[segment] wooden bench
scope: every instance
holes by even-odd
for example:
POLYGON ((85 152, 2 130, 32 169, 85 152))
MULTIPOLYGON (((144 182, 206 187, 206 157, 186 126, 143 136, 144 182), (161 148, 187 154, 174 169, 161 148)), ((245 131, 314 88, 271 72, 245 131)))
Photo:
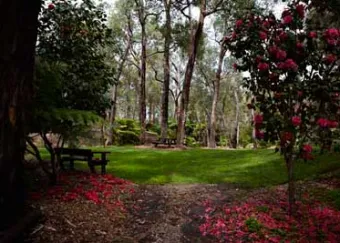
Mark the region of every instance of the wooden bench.
POLYGON ((105 151, 95 152, 89 149, 81 149, 61 148, 57 148, 56 147, 55 152, 57 156, 58 163, 59 163, 62 170, 65 170, 64 163, 67 160, 70 164, 70 170, 74 170, 74 161, 87 161, 89 167, 91 172, 95 174, 95 166, 101 166, 101 173, 104 174, 106 173, 106 166, 109 161, 106 157, 106 155, 110 153, 110 152, 105 151), (95 158, 94 155, 97 154, 101 154, 100 158, 95 158))
POLYGON ((155 145, 156 148, 159 144, 164 145, 169 145, 167 146, 171 147, 171 145, 176 145, 176 141, 177 141, 176 139, 164 138, 165 139, 160 139, 152 143, 155 145))

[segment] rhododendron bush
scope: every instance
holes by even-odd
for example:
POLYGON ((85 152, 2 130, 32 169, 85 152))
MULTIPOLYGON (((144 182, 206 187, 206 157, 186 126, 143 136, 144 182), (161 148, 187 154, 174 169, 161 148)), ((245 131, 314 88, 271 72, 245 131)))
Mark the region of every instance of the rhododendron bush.
POLYGON ((134 192, 134 188, 131 182, 109 175, 100 175, 81 172, 75 172, 73 173, 60 174, 58 179, 59 185, 51 187, 46 192, 31 192, 30 196, 32 200, 59 200, 63 202, 71 202, 77 200, 85 200, 91 203, 103 205, 109 210, 116 210, 125 211, 124 202, 121 200, 134 192))
POLYGON ((208 236, 215 237, 217 242, 335 242, 340 242, 340 212, 326 206, 309 198, 307 194, 303 196, 301 201, 296 202, 297 206, 296 217, 291 217, 287 215, 287 205, 285 192, 279 189, 273 193, 272 199, 265 194, 252 197, 245 202, 240 204, 226 205, 221 207, 217 207, 210 201, 205 201, 205 214, 203 217, 203 222, 200 226, 200 231, 203 236, 208 236))
POLYGON ((234 68, 242 72, 250 73, 244 77, 244 86, 253 97, 248 107, 256 111, 254 122, 257 138, 269 141, 279 141, 282 153, 285 159, 288 171, 289 181, 289 191, 290 205, 294 206, 294 190, 293 175, 294 161, 299 158, 312 159, 312 144, 317 143, 323 148, 330 147, 332 136, 332 131, 338 127, 339 113, 339 104, 340 72, 339 65, 340 43, 340 32, 336 27, 323 30, 308 30, 304 24, 306 16, 311 6, 306 4, 310 1, 291 1, 283 12, 281 18, 276 18, 273 14, 263 15, 252 12, 236 22, 233 33, 225 38, 225 44, 231 54, 237 58, 234 68))

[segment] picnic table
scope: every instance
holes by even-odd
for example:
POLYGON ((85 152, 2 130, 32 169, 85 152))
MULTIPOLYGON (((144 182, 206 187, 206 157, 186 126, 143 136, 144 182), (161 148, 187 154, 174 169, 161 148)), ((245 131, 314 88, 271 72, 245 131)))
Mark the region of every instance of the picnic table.
POLYGON ((176 145, 177 141, 176 139, 168 138, 163 138, 162 140, 162 138, 152 143, 155 145, 156 148, 159 144, 168 145, 170 148, 171 146, 172 145, 176 145))
POLYGON ((84 149, 62 148, 56 148, 55 150, 57 157, 58 162, 62 170, 65 170, 64 163, 66 161, 70 163, 70 169, 74 171, 74 161, 85 161, 87 162, 91 172, 95 174, 95 166, 101 166, 101 173, 104 174, 106 173, 106 166, 109 161, 107 158, 107 154, 111 153, 107 151, 93 151, 89 149, 84 149), (94 156, 98 154, 101 156, 94 156))

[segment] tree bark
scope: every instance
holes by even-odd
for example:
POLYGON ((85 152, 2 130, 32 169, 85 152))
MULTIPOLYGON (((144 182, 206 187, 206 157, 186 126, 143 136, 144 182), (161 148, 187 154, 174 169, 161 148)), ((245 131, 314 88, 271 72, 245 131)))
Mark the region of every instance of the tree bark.
POLYGON ((232 141, 232 146, 233 148, 237 148, 238 147, 239 139, 239 99, 238 94, 236 89, 234 92, 234 94, 236 107, 235 116, 235 124, 233 136, 232 141))
POLYGON ((164 36, 165 40, 164 41, 164 61, 163 65, 164 73, 164 79, 162 96, 161 109, 161 138, 164 138, 163 139, 167 137, 168 119, 169 109, 169 100, 170 78, 170 55, 171 33, 171 16, 170 12, 171 8, 171 0, 163 0, 163 4, 164 6, 166 19, 165 28, 166 30, 164 36))
POLYGON ((142 0, 135 0, 136 3, 139 8, 138 12, 139 20, 141 27, 141 52, 140 83, 140 87, 139 104, 140 108, 139 113, 139 117, 141 128, 141 135, 140 139, 142 144, 146 143, 145 142, 146 120, 146 64, 147 57, 146 48, 147 43, 146 30, 146 21, 145 10, 144 1, 142 0))
POLYGON ((210 128, 209 133, 208 144, 209 148, 216 148, 216 111, 219 98, 220 88, 221 75, 222 71, 223 61, 226 51, 222 43, 220 46, 220 50, 218 66, 214 83, 214 90, 212 106, 210 118, 210 124, 209 122, 210 128))
POLYGON ((28 116, 27 109, 32 97, 32 88, 35 46, 37 37, 38 15, 41 4, 40 0, 24 1, 26 0, 0 0, 0 91, 1 95, 0 102, 0 206, 0 230, 8 227, 20 217, 24 212, 24 206, 25 198, 23 176, 23 163, 25 149, 26 145, 25 141, 26 133, 24 126, 28 116))
POLYGON ((117 110, 117 105, 118 87, 119 81, 124 68, 124 65, 126 61, 130 51, 132 44, 132 38, 131 21, 131 17, 129 14, 128 19, 128 26, 127 33, 128 31, 127 38, 127 45, 124 51, 124 54, 119 66, 117 73, 117 75, 115 78, 115 82, 116 82, 113 87, 111 108, 109 122, 109 126, 108 139, 106 143, 108 145, 112 145, 113 143, 113 125, 115 121, 117 110))
POLYGON ((182 146, 184 142, 185 132, 185 126, 186 114, 188 107, 190 91, 191 82, 194 70, 199 44, 203 31, 205 17, 206 7, 206 0, 202 0, 200 7, 200 15, 198 24, 194 33, 191 37, 191 39, 188 63, 187 61, 185 76, 183 86, 183 92, 181 98, 178 121, 177 138, 177 146, 182 146))

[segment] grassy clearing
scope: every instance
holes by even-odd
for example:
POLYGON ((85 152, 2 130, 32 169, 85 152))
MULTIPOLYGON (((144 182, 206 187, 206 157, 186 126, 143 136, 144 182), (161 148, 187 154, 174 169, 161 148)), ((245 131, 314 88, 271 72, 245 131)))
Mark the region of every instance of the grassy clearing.
MULTIPOLYGON (((131 147, 113 147, 108 149, 112 152, 109 157, 111 161, 108 166, 108 172, 120 177, 131 180, 137 183, 146 184, 187 183, 233 183, 243 187, 257 187, 281 184, 287 182, 286 169, 282 158, 271 150, 216 150, 196 149, 180 151, 145 149, 138 149, 131 147)), ((315 161, 305 163, 301 161, 296 166, 296 178, 301 179, 312 178, 316 177, 320 174, 340 168, 339 155, 326 155, 318 157, 315 161)))
MULTIPOLYGON (((287 182, 286 168, 282 158, 272 150, 219 150, 193 149, 181 151, 146 149, 142 149, 131 147, 113 147, 104 149, 111 151, 109 158, 111 161, 107 167, 107 172, 119 177, 130 180, 137 183, 144 184, 189 183, 232 183, 242 187, 252 188, 275 185, 281 184, 287 182)), ((298 162, 296 166, 296 178, 301 179, 314 178, 323 173, 335 170, 340 168, 339 155, 331 154, 319 156, 313 161, 309 162, 298 162)), ((86 163, 77 163, 75 167, 87 169, 86 163)), ((101 148, 91 148, 94 150, 104 150, 101 148)), ((45 151, 42 154, 47 155, 45 151)))

